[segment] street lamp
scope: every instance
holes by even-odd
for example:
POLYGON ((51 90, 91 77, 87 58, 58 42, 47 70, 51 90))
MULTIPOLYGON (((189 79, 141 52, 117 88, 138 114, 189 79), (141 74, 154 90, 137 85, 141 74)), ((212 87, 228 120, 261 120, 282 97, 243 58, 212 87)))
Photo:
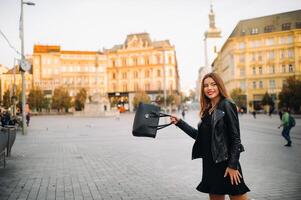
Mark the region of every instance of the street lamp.
POLYGON ((204 34, 204 49, 205 63, 205 69, 208 70, 208 58, 207 43, 207 30, 204 34))
POLYGON ((30 6, 34 6, 36 4, 32 2, 25 2, 22 0, 21 1, 21 5, 20 24, 20 28, 19 26, 21 45, 21 68, 20 68, 22 80, 22 133, 24 136, 27 132, 26 127, 26 122, 25 124, 26 119, 25 112, 25 106, 26 100, 25 95, 26 91, 26 87, 25 72, 27 67, 25 67, 26 63, 25 65, 24 45, 24 35, 23 16, 23 5, 25 4, 30 6))
POLYGON ((164 110, 165 112, 167 107, 167 103, 166 101, 167 97, 165 96, 167 96, 166 91, 166 76, 165 61, 165 52, 163 49, 162 53, 163 51, 163 83, 164 97, 164 110))

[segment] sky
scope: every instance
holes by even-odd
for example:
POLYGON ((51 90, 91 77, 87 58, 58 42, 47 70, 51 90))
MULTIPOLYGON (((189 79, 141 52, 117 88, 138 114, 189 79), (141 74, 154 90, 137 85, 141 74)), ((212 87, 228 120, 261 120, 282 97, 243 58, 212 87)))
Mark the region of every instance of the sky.
MULTIPOLYGON (((95 51, 113 47, 114 45, 124 43, 127 35, 134 33, 148 32, 152 40, 168 40, 175 46, 177 57, 180 79, 181 89, 185 91, 195 88, 198 74, 198 69, 204 65, 204 53, 203 36, 209 25, 208 15, 210 8, 210 0, 29 0, 37 5, 33 6, 24 5, 24 22, 25 54, 33 54, 33 44, 54 45, 60 45, 62 50, 70 50, 95 51)), ((295 10, 301 9, 301 0, 213 0, 213 7, 216 17, 216 26, 222 30, 222 42, 224 43, 240 20, 295 10)), ((0 29, 15 48, 20 51, 19 26, 21 0, 0 0, 0 29)), ((0 64, 12 69, 14 58, 20 58, 10 47, 0 34, 0 64)))

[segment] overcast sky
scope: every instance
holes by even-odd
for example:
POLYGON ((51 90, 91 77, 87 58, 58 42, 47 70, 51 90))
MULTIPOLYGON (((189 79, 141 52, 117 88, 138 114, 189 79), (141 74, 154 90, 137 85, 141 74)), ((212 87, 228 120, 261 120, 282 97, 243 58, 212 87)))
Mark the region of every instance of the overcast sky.
MULTIPOLYGON (((182 89, 186 90, 190 88, 194 88, 197 77, 197 73, 200 66, 204 65, 203 38, 203 34, 209 25, 208 15, 210 7, 210 0, 31 0, 37 6, 24 6, 25 54, 32 54, 34 44, 61 45, 62 50, 84 50, 95 51, 104 48, 110 48, 116 44, 122 44, 125 40, 127 34, 144 32, 148 32, 152 40, 162 40, 169 39, 172 44, 175 45, 177 56, 182 89)), ((214 0, 213 3, 216 16, 216 26, 222 30, 222 41, 226 40, 236 25, 240 20, 284 12, 301 9, 301 0, 214 0)), ((20 0, 0 0, 0 29, 7 37, 14 46, 19 50, 20 46, 19 34, 20 0)), ((19 57, 8 45, 0 34, 0 64, 11 68, 13 65, 14 57, 19 57)))

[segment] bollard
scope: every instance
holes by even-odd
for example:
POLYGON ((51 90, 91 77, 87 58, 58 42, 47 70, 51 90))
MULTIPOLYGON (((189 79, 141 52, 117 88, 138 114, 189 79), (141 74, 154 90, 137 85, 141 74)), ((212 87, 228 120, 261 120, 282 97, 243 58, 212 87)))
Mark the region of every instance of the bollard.
POLYGON ((5 133, 3 129, 1 129, 0 132, 0 160, 3 160, 4 169, 6 166, 5 150, 6 146, 7 148, 8 140, 8 134, 5 133))
POLYGON ((7 125, 9 126, 5 126, 4 129, 8 136, 7 149, 7 157, 9 157, 11 153, 11 149, 15 141, 16 137, 16 127, 11 125, 7 125))

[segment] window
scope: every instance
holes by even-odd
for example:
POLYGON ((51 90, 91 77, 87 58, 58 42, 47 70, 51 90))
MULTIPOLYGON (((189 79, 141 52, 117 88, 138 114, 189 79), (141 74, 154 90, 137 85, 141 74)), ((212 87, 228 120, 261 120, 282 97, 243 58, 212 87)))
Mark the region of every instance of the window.
POLYGON ((281 59, 285 58, 285 50, 281 50, 280 55, 280 57, 281 59))
POLYGON ((256 89, 256 81, 253 81, 253 89, 256 89))
POLYGON ((138 83, 134 83, 134 91, 138 91, 139 89, 138 83))
POLYGON ((127 84, 125 82, 123 85, 123 90, 124 92, 127 91, 127 84))
POLYGON ((161 77, 161 70, 159 68, 157 71, 157 77, 161 77))
POLYGON ((271 59, 269 60, 274 59, 274 51, 269 51, 268 54, 268 59, 271 59))
POLYGON ((149 70, 146 70, 145 73, 145 77, 148 78, 149 78, 150 74, 149 70))
POLYGON ((256 56, 255 53, 252 53, 252 58, 251 56, 252 61, 255 61, 256 60, 256 56))
POLYGON ((245 49, 245 43, 244 42, 240 42, 239 45, 239 49, 245 49))
POLYGON ((269 86, 271 89, 275 89, 276 87, 275 80, 269 80, 269 86))
POLYGON ((134 71, 134 78, 138 78, 138 72, 136 71, 134 71))
POLYGON ((297 22, 295 23, 296 29, 301 28, 301 22, 297 22))
POLYGON ((116 79, 116 74, 114 73, 112 73, 112 79, 116 79))
POLYGON ((292 36, 288 36, 287 39, 287 43, 292 43, 293 41, 293 37, 292 36))
POLYGON ((133 57, 132 59, 133 63, 133 66, 137 66, 137 57, 133 57))
POLYGON ((256 34, 258 34, 258 28, 252 28, 251 31, 251 35, 256 34))
POLYGON ((172 77, 173 75, 173 70, 171 69, 169 69, 169 76, 172 77))
POLYGON ((282 65, 282 73, 285 73, 286 71, 286 66, 284 65, 282 65))
POLYGON ((292 64, 289 64, 289 72, 294 72, 294 68, 292 64))
POLYGON ((244 81, 240 81, 240 88, 243 90, 247 89, 246 88, 246 82, 244 81))
POLYGON ((117 66, 116 65, 116 62, 113 58, 111 61, 113 67, 117 66))
POLYGON ((267 25, 269 26, 265 26, 264 29, 264 33, 268 33, 273 31, 274 30, 274 26, 272 25, 267 25))
POLYGON ((160 91, 162 89, 161 84, 161 82, 159 81, 157 81, 157 90, 160 91))
POLYGON ((259 51, 258 56, 258 60, 261 61, 262 61, 262 55, 259 51))
POLYGON ((286 42, 286 38, 285 37, 281 37, 280 40, 280 44, 285 44, 286 42))
POLYGON ((123 72, 122 74, 122 78, 125 79, 127 79, 127 72, 123 72))
POLYGON ((240 71, 240 76, 245 76, 245 68, 241 68, 240 71))
POLYGON ((168 59, 168 64, 172 64, 172 56, 169 56, 168 59))
POLYGON ((259 70, 259 74, 262 74, 262 67, 260 65, 259 70))
POLYGON ((288 57, 291 58, 294 56, 293 50, 291 49, 289 49, 288 52, 288 57))
POLYGON ((286 23, 282 24, 282 29, 283 31, 288 30, 292 29, 291 28, 291 23, 286 23))
POLYGON ((145 63, 145 65, 149 65, 149 60, 148 56, 146 56, 144 57, 145 63))
POLYGON ((151 84, 147 83, 145 85, 145 90, 148 91, 150 90, 150 85, 151 84))
POLYGON ((270 74, 274 74, 275 73, 275 69, 274 65, 269 67, 269 72, 270 74))
POLYGON ((259 88, 263 88, 263 81, 261 79, 259 82, 259 88))
POLYGON ((252 68, 253 74, 254 75, 256 75, 256 68, 254 67, 252 68))
POLYGON ((122 58, 122 64, 123 66, 127 66, 126 58, 122 58))
POLYGON ((245 59, 244 55, 239 55, 239 60, 240 62, 244 62, 245 60, 245 59))
POLYGON ((274 39, 272 38, 268 38, 270 39, 266 39, 266 41, 265 41, 267 46, 270 46, 274 44, 274 39))
POLYGON ((160 64, 161 63, 161 59, 160 55, 156 55, 156 60, 157 64, 160 64))

